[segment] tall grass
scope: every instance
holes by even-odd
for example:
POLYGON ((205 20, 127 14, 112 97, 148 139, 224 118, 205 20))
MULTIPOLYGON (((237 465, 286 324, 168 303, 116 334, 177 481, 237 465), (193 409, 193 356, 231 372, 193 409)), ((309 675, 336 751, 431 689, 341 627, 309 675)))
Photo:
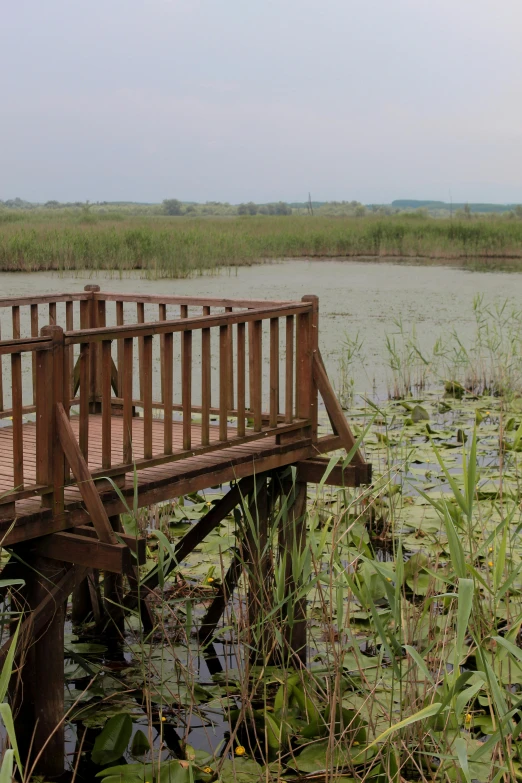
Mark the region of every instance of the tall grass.
POLYGON ((394 257, 434 259, 498 259, 517 259, 522 259, 522 222, 503 218, 468 221, 423 219, 414 221, 403 217, 383 217, 348 218, 291 216, 283 217, 201 218, 126 217, 118 213, 97 214, 88 210, 73 211, 32 213, 0 212, 0 271, 77 270, 81 269, 144 270, 149 274, 161 276, 183 276, 228 265, 246 265, 268 259, 308 257, 394 257))

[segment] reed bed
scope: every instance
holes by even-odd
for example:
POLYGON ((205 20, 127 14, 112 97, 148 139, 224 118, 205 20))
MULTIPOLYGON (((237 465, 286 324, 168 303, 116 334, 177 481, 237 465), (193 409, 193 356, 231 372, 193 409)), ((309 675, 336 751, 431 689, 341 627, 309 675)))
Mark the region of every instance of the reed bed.
POLYGON ((44 211, 32 212, 0 211, 0 271, 143 270, 146 275, 162 277, 184 277, 233 265, 248 265, 272 259, 310 257, 360 257, 442 261, 446 259, 472 266, 478 261, 494 268, 519 268, 522 258, 522 221, 500 217, 466 220, 448 220, 422 219, 405 216, 350 218, 296 216, 221 218, 128 217, 119 213, 82 210, 44 211))

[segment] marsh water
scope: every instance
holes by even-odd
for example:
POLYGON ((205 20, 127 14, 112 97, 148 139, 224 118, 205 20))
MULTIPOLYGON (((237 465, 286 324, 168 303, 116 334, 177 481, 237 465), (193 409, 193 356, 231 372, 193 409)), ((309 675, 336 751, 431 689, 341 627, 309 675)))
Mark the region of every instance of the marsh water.
MULTIPOLYGON (((474 297, 484 296, 484 304, 494 306, 510 299, 515 304, 522 296, 522 273, 466 271, 458 268, 352 261, 301 260, 237 268, 214 275, 181 280, 164 280, 142 279, 138 275, 114 276, 107 275, 1 274, 3 297, 81 291, 86 284, 97 283, 104 290, 126 293, 136 292, 153 294, 280 299, 298 299, 307 294, 318 294, 320 305, 320 344, 334 386, 340 384, 340 360, 347 343, 358 341, 360 359, 348 365, 358 392, 381 391, 385 394, 390 382, 389 352, 386 348, 386 337, 410 333, 415 328, 420 350, 429 355, 438 336, 449 335, 454 328, 463 343, 472 343, 476 333, 476 315, 473 308, 474 297)), ((211 723, 200 722, 191 715, 189 740, 195 747, 209 751, 216 747, 229 728, 221 714, 210 711, 211 723)), ((172 710, 167 723, 170 734, 162 734, 158 714, 156 718, 160 728, 153 738, 155 746, 162 742, 174 751, 179 738, 175 731, 175 714, 172 710)), ((430 460, 426 457, 428 446, 420 445, 412 474, 432 481, 430 460)), ((71 702, 82 696, 83 680, 76 676, 77 658, 68 662, 69 686, 75 682, 68 695, 71 702)), ((211 690, 215 681, 215 673, 210 663, 200 658, 197 673, 198 682, 211 690)), ((69 764, 78 746, 77 728, 70 724, 67 729, 69 764)), ((216 645, 218 662, 228 670, 233 668, 235 663, 225 646, 216 645)), ((96 771, 85 753, 80 768, 82 780, 92 780, 96 771)), ((197 571, 188 571, 189 578, 200 579, 213 553, 209 549, 197 571)), ((441 422, 430 409, 433 424, 446 427, 452 412, 441 422)), ((375 443, 370 457, 377 468, 379 464, 378 451, 380 444, 375 443)), ((95 719, 91 726, 93 737, 103 724, 95 719)), ((132 734, 146 725, 135 721, 132 734)), ((73 652, 90 653, 80 644, 73 652)), ((98 688, 97 699, 106 696, 102 688, 98 688)), ((455 428, 461 425, 456 417, 455 428)))
POLYGON ((437 338, 447 336, 458 325, 458 335, 464 344, 472 341, 477 328, 472 303, 477 295, 483 295, 485 303, 492 306, 507 300, 520 301, 522 297, 522 272, 470 271, 455 267, 411 265, 404 263, 333 260, 311 260, 302 259, 226 269, 217 274, 199 276, 188 279, 144 279, 137 274, 115 275, 106 274, 2 273, 0 277, 2 294, 8 296, 81 291, 86 284, 97 283, 104 290, 131 293, 177 295, 280 299, 298 299, 307 294, 318 294, 320 306, 320 346, 332 381, 338 386, 339 361, 347 342, 354 341, 358 334, 360 347, 358 353, 365 361, 353 360, 348 368, 357 392, 370 392, 372 388, 385 391, 390 379, 389 354, 386 349, 386 336, 399 335, 401 321, 403 333, 416 332, 417 344, 423 353, 430 354, 437 338))

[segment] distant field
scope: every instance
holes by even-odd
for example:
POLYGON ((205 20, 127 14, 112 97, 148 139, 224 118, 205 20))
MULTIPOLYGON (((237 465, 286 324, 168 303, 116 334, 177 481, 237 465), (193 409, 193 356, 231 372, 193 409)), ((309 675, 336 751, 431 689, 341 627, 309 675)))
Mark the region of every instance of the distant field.
POLYGON ((522 220, 503 217, 443 220, 401 215, 388 217, 339 218, 318 216, 192 217, 129 216, 108 212, 102 214, 85 210, 18 212, 12 210, 0 212, 0 271, 91 270, 143 270, 150 275, 180 277, 229 265, 247 265, 270 259, 309 257, 367 257, 462 261, 465 265, 488 264, 496 268, 522 268, 522 220))

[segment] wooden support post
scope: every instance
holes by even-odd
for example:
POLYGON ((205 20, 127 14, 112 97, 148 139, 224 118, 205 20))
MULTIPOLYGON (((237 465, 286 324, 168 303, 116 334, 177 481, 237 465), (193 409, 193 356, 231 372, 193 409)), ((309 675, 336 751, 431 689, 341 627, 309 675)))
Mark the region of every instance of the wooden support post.
POLYGON ((279 539, 280 557, 285 558, 285 584, 286 610, 284 614, 285 626, 284 630, 287 649, 282 652, 285 658, 290 657, 306 666, 307 644, 306 598, 296 599, 296 592, 300 587, 295 578, 294 566, 296 559, 302 552, 306 544, 306 518, 307 482, 300 480, 299 473, 294 487, 290 490, 293 494, 290 507, 286 518, 286 522, 280 530, 279 539))
MULTIPOLYGON (((64 596, 59 593, 52 609, 52 614, 44 627, 36 633, 33 643, 29 648, 22 673, 23 699, 32 705, 32 720, 29 725, 17 726, 17 735, 26 753, 32 742, 30 762, 34 762, 39 755, 35 771, 48 777, 62 774, 64 767, 64 628, 65 603, 64 596)), ((36 555, 31 561, 32 571, 27 588, 28 606, 34 611, 47 598, 55 585, 63 578, 65 572, 62 563, 36 555)))
POLYGON ((242 568, 241 558, 237 550, 234 550, 229 567, 217 594, 208 608, 203 618, 198 632, 198 636, 201 641, 206 641, 214 634, 219 621, 222 616, 226 606, 237 584, 242 568))
MULTIPOLYGON (((122 638, 124 631, 123 590, 123 579, 121 575, 112 573, 106 571, 104 577, 104 594, 105 610, 109 621, 107 630, 112 638, 122 638)), ((117 533, 122 531, 122 526, 120 516, 116 515, 109 518, 112 528, 117 533)))

